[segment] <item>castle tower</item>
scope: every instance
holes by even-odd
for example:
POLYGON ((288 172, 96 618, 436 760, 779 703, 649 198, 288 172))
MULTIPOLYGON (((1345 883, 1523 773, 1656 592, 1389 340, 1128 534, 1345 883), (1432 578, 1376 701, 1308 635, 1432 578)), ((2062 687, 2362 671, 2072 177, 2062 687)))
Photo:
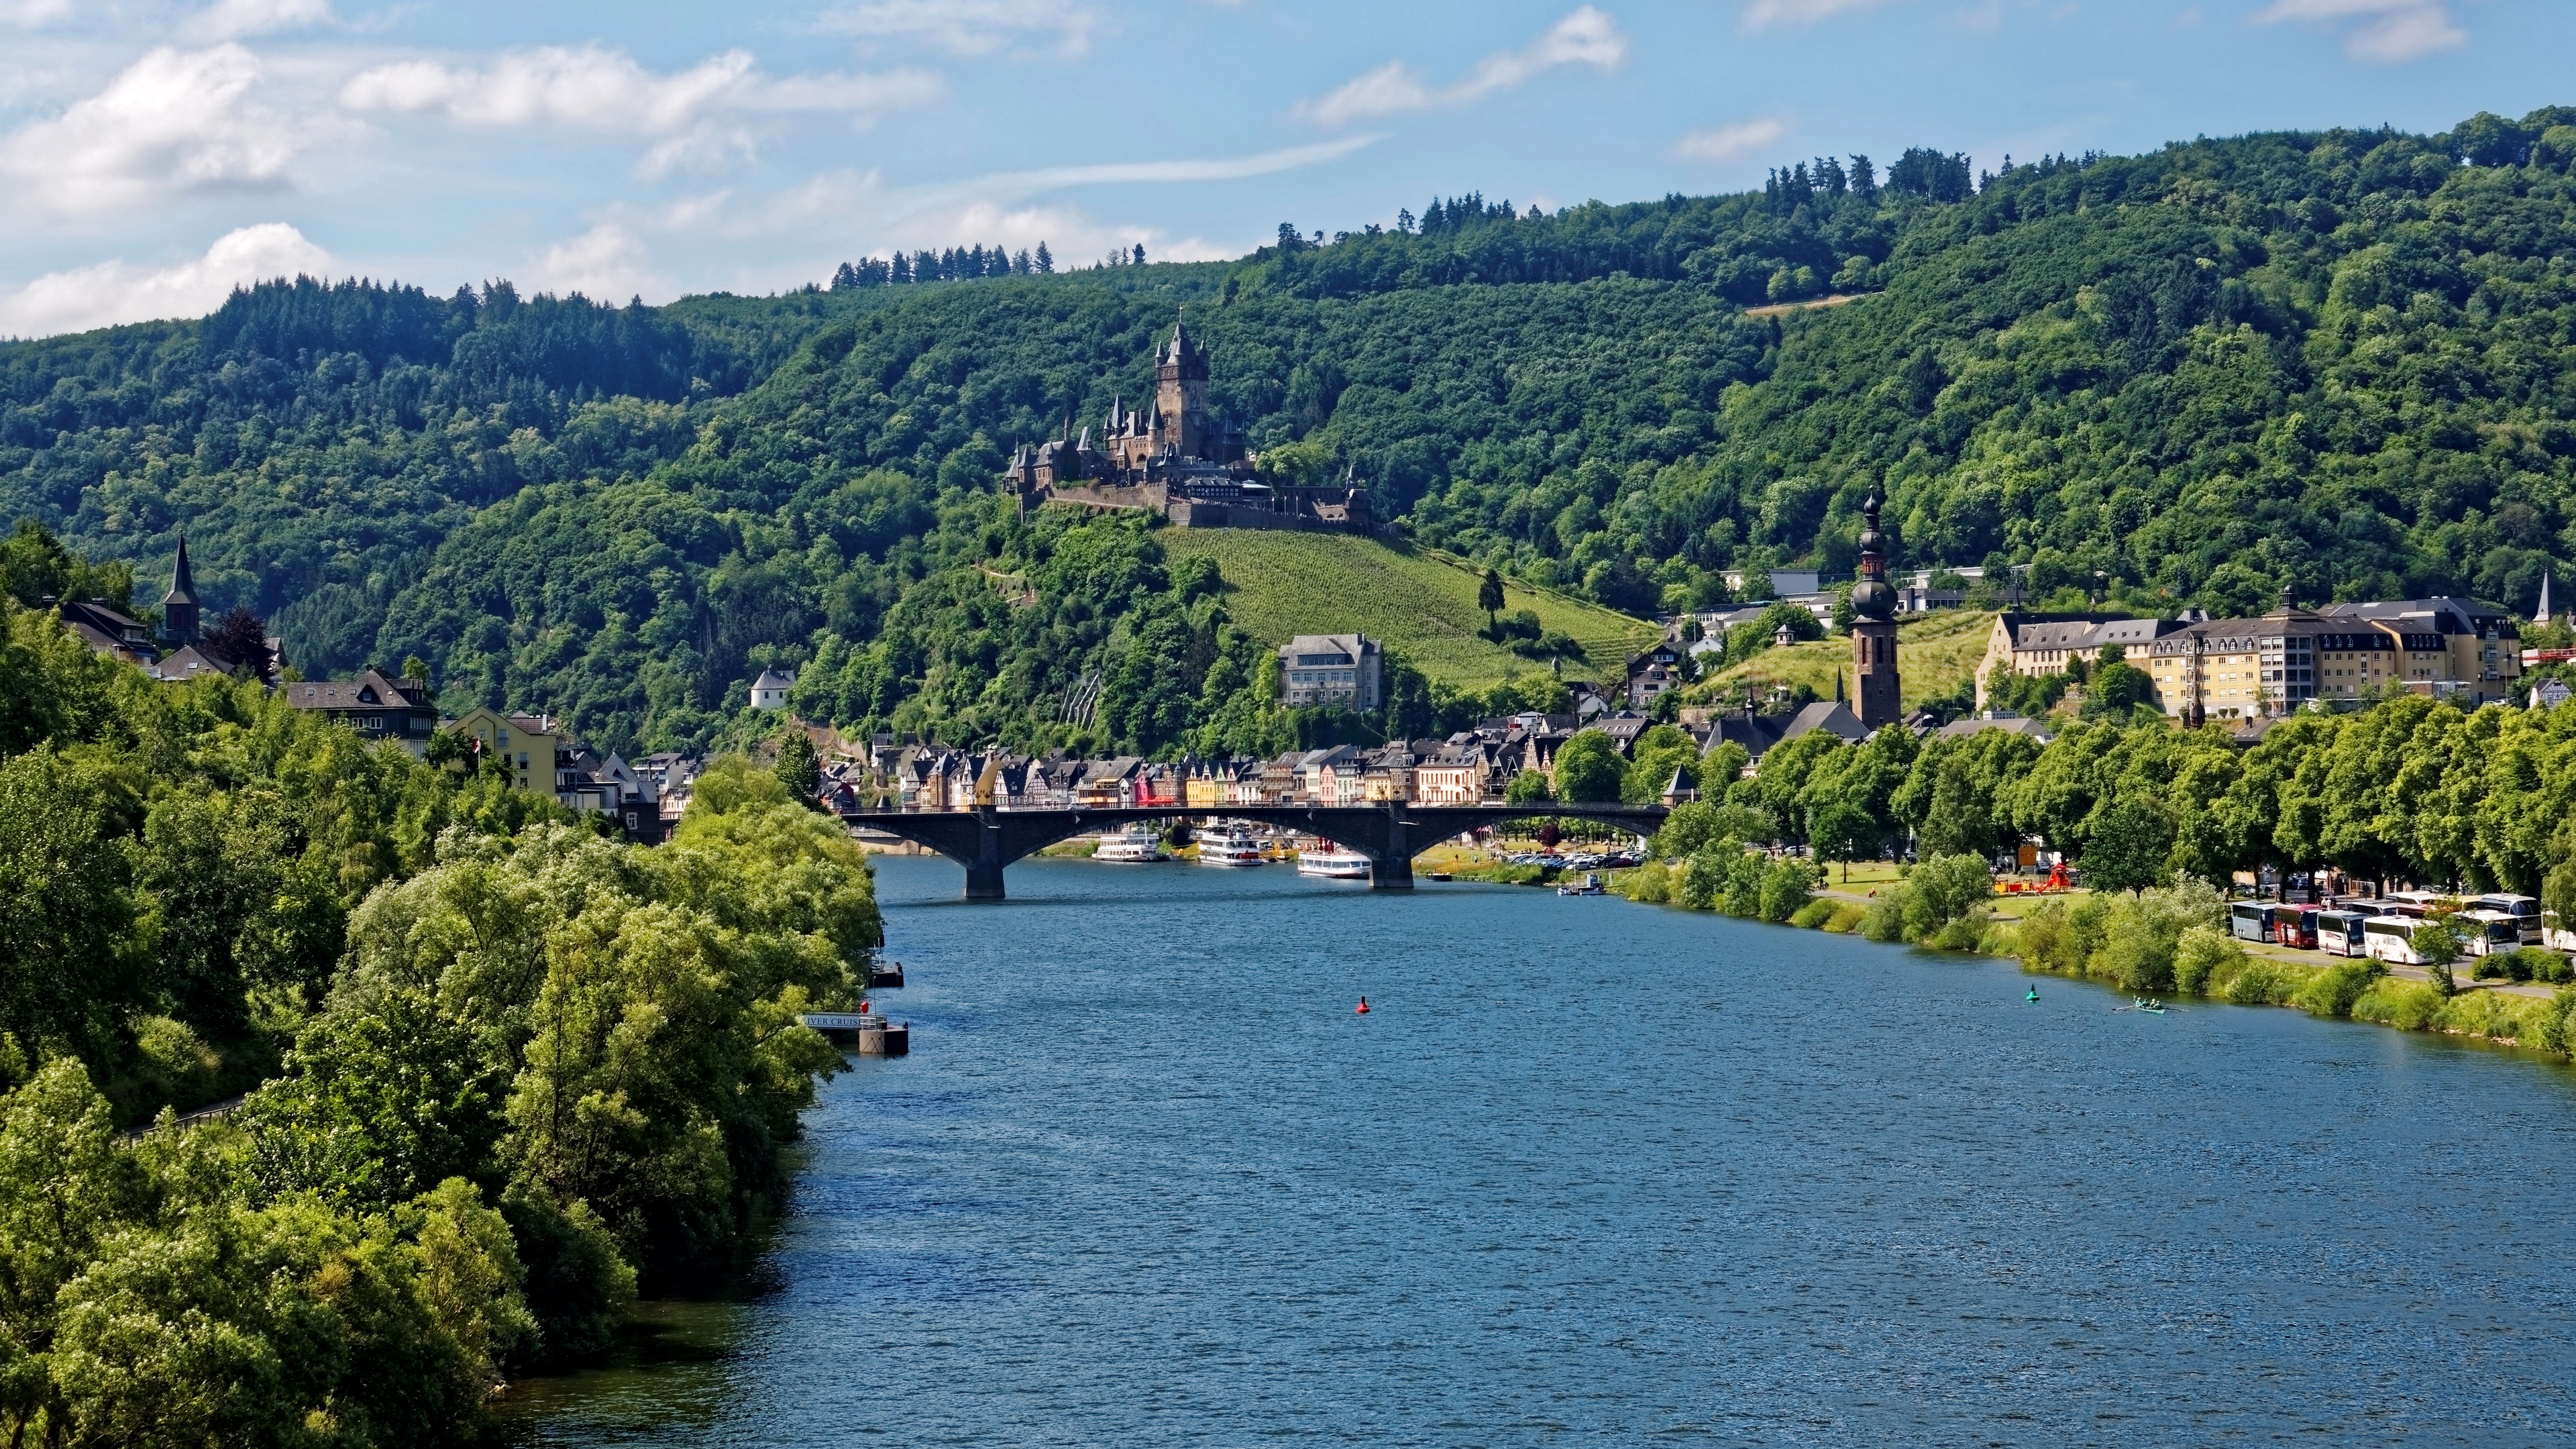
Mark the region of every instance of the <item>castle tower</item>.
POLYGON ((1855 669, 1856 713, 1862 725, 1871 731, 1900 722, 1901 711, 1897 656, 1897 630, 1893 618, 1896 594, 1886 580, 1885 539, 1878 526, 1883 499, 1875 483, 1863 504, 1864 528, 1860 536, 1859 578, 1851 593, 1855 669))
POLYGON ((161 602, 163 638, 184 643, 196 640, 200 633, 199 604, 193 589, 193 576, 183 535, 178 543, 172 587, 161 602))
POLYGON ((1181 457, 1198 458, 1208 456, 1210 426, 1207 407, 1209 368, 1204 351, 1186 337, 1185 329, 1177 321, 1171 342, 1158 355, 1156 409, 1159 425, 1155 441, 1181 457))

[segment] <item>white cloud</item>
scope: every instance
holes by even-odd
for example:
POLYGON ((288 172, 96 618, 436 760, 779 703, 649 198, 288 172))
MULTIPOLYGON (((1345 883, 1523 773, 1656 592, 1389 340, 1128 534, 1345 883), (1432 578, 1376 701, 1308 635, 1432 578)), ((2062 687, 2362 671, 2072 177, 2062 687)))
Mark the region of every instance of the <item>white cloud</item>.
POLYGON ((648 293, 663 299, 677 292, 676 284, 653 267, 649 247, 631 228, 616 222, 604 222, 579 235, 545 249, 532 260, 523 274, 531 289, 564 293, 578 292, 594 300, 610 304, 648 293))
POLYGON ((1524 50, 1488 55, 1465 80, 1434 90, 1403 62, 1391 62, 1358 76, 1318 100, 1299 104, 1298 114, 1327 126, 1339 126, 1361 118, 1467 104, 1493 92, 1516 87, 1548 69, 1571 64, 1587 64, 1609 72, 1623 62, 1628 42, 1609 15, 1588 4, 1572 12, 1524 50))
POLYGON ((722 115, 756 113, 838 113, 866 119, 882 112, 928 104, 944 94, 944 82, 934 74, 907 69, 875 74, 828 74, 772 78, 761 73, 749 53, 731 50, 684 71, 662 75, 646 70, 623 52, 583 46, 537 48, 506 53, 481 70, 416 59, 377 66, 354 75, 339 91, 340 102, 353 111, 437 112, 462 125, 491 129, 550 124, 639 136, 674 136, 722 115))
POLYGON ((827 32, 857 36, 867 41, 919 43, 960 56, 985 56, 1009 47, 1024 36, 1050 37, 1053 54, 1070 57, 1088 53, 1094 35, 1111 28, 1105 12, 1084 0, 865 0, 824 15, 818 27, 827 32))
POLYGON ((69 16, 73 9, 71 0, 0 0, 0 22, 26 28, 35 28, 69 16))
POLYGON ((2358 20, 2345 34, 2345 50, 2356 59, 2387 63, 2411 60, 2438 50, 2464 45, 2469 36, 2453 22, 2446 0, 2278 0, 2254 19, 2259 23, 2306 21, 2331 26, 2358 20))
POLYGON ((1882 0, 1753 0, 1744 7, 1741 19, 1742 27, 1748 31, 1759 31, 1779 24, 1810 24, 1837 14, 1874 6, 1882 0))
POLYGON ((229 43, 194 52, 161 47, 138 59, 97 94, 73 103, 58 117, 25 125, 0 140, 0 173, 17 178, 39 209, 58 215, 88 215, 140 205, 197 189, 281 186, 296 155, 345 129, 327 118, 289 116, 260 103, 254 95, 264 78, 262 62, 241 46, 229 43))
POLYGON ((151 319, 201 316, 217 308, 235 286, 302 273, 321 275, 332 265, 330 256, 289 224, 267 223, 237 229, 216 240, 202 257, 157 270, 116 260, 41 276, 14 292, 0 296, 0 335, 41 336, 151 319))
POLYGON ((1673 154, 1684 159, 1715 163, 1731 162, 1771 144, 1787 132, 1789 123, 1779 118, 1758 118, 1687 133, 1676 143, 1673 154))
POLYGON ((331 21, 329 0, 220 0, 214 5, 190 18, 181 28, 182 37, 199 42, 227 40, 322 24, 331 21))

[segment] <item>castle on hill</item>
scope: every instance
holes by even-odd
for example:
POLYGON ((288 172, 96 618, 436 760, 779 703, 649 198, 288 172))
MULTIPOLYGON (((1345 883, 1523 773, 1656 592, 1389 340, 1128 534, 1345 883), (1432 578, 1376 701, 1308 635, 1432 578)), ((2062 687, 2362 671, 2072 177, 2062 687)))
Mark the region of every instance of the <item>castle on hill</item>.
POLYGON ((1375 527, 1368 491, 1351 477, 1324 487, 1263 482, 1242 428, 1211 412, 1207 396, 1210 371, 1205 350, 1177 322, 1168 344, 1157 349, 1156 394, 1141 412, 1114 400, 1096 439, 1088 424, 1075 436, 1069 419, 1062 436, 1017 450, 1004 476, 1025 508, 1050 502, 1099 510, 1152 511, 1179 526, 1330 530, 1367 533, 1375 527))

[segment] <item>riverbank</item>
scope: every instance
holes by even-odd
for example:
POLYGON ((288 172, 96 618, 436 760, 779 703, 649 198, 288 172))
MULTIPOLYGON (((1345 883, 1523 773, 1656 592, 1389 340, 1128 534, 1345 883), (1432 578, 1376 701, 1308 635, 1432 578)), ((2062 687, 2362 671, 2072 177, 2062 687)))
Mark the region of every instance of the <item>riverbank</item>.
MULTIPOLYGON (((2564 1058, 2576 1055, 2576 989, 2470 978, 2475 959, 2459 962, 2449 991, 2426 969, 2237 941, 2225 934, 2224 901, 2211 890, 2104 897, 2085 890, 1997 895, 1920 930, 1883 904, 1910 879, 1907 871, 1888 863, 1850 867, 1787 911, 1769 893, 1719 890, 1710 897, 1711 912, 1787 927, 1845 934, 2015 961, 2025 972, 2088 981, 2142 996, 2290 1007, 2321 1018, 2362 1021, 2402 1030, 2466 1037, 2564 1058), (2208 934, 2185 937, 2197 925, 2208 934)), ((1678 895, 1682 867, 1660 861, 1610 875, 1611 891, 1635 903, 1695 909, 1678 895)), ((1770 874, 1778 863, 1747 853, 1770 874)), ((1496 873, 1474 877, 1529 885, 1496 873)))

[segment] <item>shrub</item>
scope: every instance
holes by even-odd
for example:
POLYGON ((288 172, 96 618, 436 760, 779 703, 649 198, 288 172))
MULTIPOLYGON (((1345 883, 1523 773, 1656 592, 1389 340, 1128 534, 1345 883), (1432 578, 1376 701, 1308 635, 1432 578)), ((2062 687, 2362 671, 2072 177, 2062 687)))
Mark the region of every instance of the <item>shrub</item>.
POLYGON ((2350 1018, 2355 1005, 2377 980, 2386 974, 2384 965, 2374 960, 2361 958, 2348 960, 2316 974, 2298 994, 2294 1003, 2313 1015, 2330 1018, 2350 1018))
POLYGON ((1948 926, 1990 906, 1994 893, 1993 875, 1984 858, 1970 853, 1928 858, 1904 876, 1908 892, 1908 936, 1914 939, 1928 939, 1948 926))
POLYGON ((2351 1010, 2352 1019, 2387 1024, 2403 1030, 2423 1030, 2433 1021, 2443 1005, 2443 997, 2431 984, 2383 978, 2357 999, 2351 1010))
POLYGON ((2033 907, 2012 930, 2013 950, 2031 969, 2044 970, 2055 969, 2055 963, 2063 951, 2068 928, 2066 904, 2062 901, 2050 900, 2033 907))
POLYGON ((1791 925, 1807 929, 1822 929, 1838 912, 1844 904, 1828 899, 1814 899, 1794 912, 1789 919, 1791 925))
POLYGON ((2186 994, 2207 995, 2214 989, 2223 990, 2226 981, 2234 977, 2247 959, 2242 947, 2227 933, 2206 925, 2195 925, 2184 931, 2176 941, 2173 970, 2176 991, 2186 994))
POLYGON ((2194 881, 2173 887, 2156 889, 2112 902, 2099 955, 2088 963, 2091 975, 2115 981, 2131 992, 2150 993, 2176 989, 2176 954, 2180 938, 2188 930, 2213 926, 2210 907, 2216 894, 2194 881))
POLYGON ((1906 882, 1900 881, 1880 893, 1868 903, 1858 924, 1859 933, 1871 941, 1895 942, 1903 939, 1909 889, 1906 882))
POLYGON ((1866 908, 1860 904, 1849 902, 1838 902, 1822 928, 1830 933, 1847 934, 1857 930, 1866 914, 1866 908))
POLYGON ((1711 910, 1728 882, 1729 857, 1742 857, 1742 848, 1733 841, 1721 841, 1704 846, 1690 857, 1683 869, 1680 882, 1674 894, 1679 903, 1691 909, 1711 910))
POLYGON ((1772 922, 1789 922, 1809 906, 1816 882, 1814 867, 1802 860, 1785 857, 1770 864, 1760 877, 1758 901, 1760 919, 1772 922))
POLYGON ((1727 882, 1719 906, 1729 915, 1741 918, 1755 918, 1761 915, 1764 882, 1768 872, 1764 858, 1741 851, 1729 861, 1727 882))
POLYGON ((1641 903, 1665 903, 1671 900, 1673 888, 1673 871, 1661 861, 1652 861, 1634 870, 1623 873, 1617 880, 1617 891, 1629 900, 1641 903))
POLYGON ((2301 984, 2297 970, 2269 960, 2250 958, 2225 987, 2225 999, 2236 1004, 2277 1004, 2289 1001, 2301 984))
POLYGON ((2069 974, 2084 975, 2106 940, 2113 907, 2112 899, 2099 895, 2088 895, 2072 902, 2066 914, 2066 931, 2060 947, 2060 959, 2052 964, 2069 974))

